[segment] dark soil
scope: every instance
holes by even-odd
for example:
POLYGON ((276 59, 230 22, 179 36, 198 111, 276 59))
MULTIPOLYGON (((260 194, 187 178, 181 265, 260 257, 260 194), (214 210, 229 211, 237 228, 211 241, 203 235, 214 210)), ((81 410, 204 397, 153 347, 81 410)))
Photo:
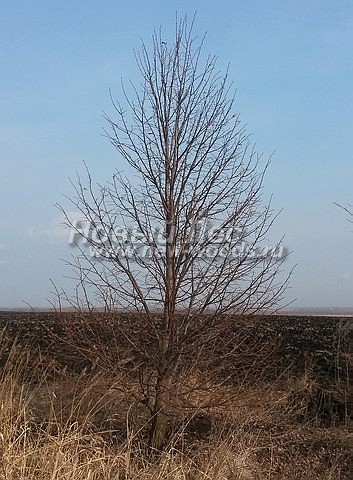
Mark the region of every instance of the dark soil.
MULTIPOLYGON (((227 345, 221 338, 218 349, 229 348, 238 343, 246 346, 246 355, 257 355, 257 361, 261 364, 261 357, 262 347, 272 345, 272 350, 275 356, 275 362, 271 361, 273 375, 279 376, 286 372, 296 375, 300 375, 309 369, 315 377, 327 382, 342 380, 346 381, 350 374, 353 333, 353 317, 300 316, 274 315, 270 316, 235 317, 232 320, 234 340, 227 338, 227 345), (257 346, 251 353, 251 345, 257 346)), ((74 313, 65 313, 65 323, 55 312, 14 312, 0 311, 0 329, 6 327, 7 335, 21 345, 33 348, 39 348, 44 352, 57 352, 62 361, 73 365, 78 359, 69 348, 58 347, 65 338, 65 325, 71 324, 71 331, 77 322, 82 326, 82 317, 74 313)), ((132 315, 120 313, 117 317, 118 321, 133 325, 132 315)), ((93 325, 87 316, 91 336, 105 328, 102 324, 93 325)), ((111 330, 107 333, 111 336, 111 330)), ((226 365, 228 369, 232 365, 226 365)))

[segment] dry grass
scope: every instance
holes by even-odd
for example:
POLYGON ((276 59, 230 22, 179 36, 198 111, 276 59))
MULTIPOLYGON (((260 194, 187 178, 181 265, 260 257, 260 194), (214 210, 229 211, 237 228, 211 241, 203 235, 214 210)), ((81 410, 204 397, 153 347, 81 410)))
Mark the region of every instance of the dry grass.
MULTIPOLYGON (((352 459, 350 455, 352 438, 345 399, 346 416, 339 423, 333 410, 330 425, 319 421, 320 412, 315 410, 323 390, 309 371, 299 378, 288 378, 277 384, 260 385, 238 384, 229 396, 229 386, 217 387, 217 396, 228 395, 228 403, 217 408, 206 408, 207 393, 197 401, 192 413, 177 411, 171 420, 172 440, 162 457, 151 457, 145 443, 145 436, 148 419, 146 411, 137 398, 137 390, 123 369, 112 374, 103 370, 85 374, 71 373, 59 368, 52 359, 40 355, 35 349, 29 351, 10 341, 2 331, 0 351, 2 362, 0 377, 0 479, 9 480, 35 479, 42 480, 80 479, 139 480, 208 480, 318 479, 335 480, 351 478, 352 459)), ((339 383, 337 389, 326 392, 331 402, 342 400, 339 383)))

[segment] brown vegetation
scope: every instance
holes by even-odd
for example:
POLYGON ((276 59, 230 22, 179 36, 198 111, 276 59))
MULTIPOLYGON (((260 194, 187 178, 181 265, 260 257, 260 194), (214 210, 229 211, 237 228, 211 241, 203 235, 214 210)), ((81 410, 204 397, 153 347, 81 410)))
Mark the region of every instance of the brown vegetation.
MULTIPOLYGON (((154 457, 147 445, 150 416, 143 395, 144 387, 141 383, 141 365, 109 329, 109 322, 86 323, 87 329, 70 315, 63 321, 58 323, 54 314, 20 314, 15 323, 16 314, 2 314, 1 323, 8 325, 2 331, 0 356, 1 360, 0 389, 1 393, 0 472, 1 479, 188 479, 232 480, 237 479, 349 479, 352 467, 349 378, 349 334, 352 324, 351 320, 283 317, 239 319, 232 324, 239 348, 229 354, 229 365, 224 365, 223 376, 219 377, 219 369, 197 370, 180 380, 167 416, 171 441, 163 454, 154 457), (65 340, 65 333, 69 332, 70 346, 65 340), (73 341, 73 330, 81 334, 73 341), (202 383, 204 388, 192 389, 202 383)), ((217 362, 217 349, 226 343, 216 343, 209 365, 217 362)))

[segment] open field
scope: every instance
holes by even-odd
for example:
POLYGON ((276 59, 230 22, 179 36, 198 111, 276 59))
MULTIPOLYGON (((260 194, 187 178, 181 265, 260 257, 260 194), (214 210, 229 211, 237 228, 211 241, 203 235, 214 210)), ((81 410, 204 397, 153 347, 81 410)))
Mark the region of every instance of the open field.
MULTIPOLYGON (((197 376, 202 375, 204 388, 187 394, 181 389, 174 390, 175 402, 170 411, 171 443, 159 459, 152 458, 146 447, 147 411, 141 397, 137 373, 143 367, 121 338, 114 338, 114 324, 105 320, 102 314, 84 325, 76 315, 67 313, 60 320, 52 313, 0 312, 1 343, 0 350, 1 429, 0 434, 0 479, 118 479, 222 480, 279 479, 350 479, 353 468, 350 377, 353 318, 335 317, 282 316, 233 318, 234 342, 239 346, 219 369, 216 350, 228 347, 221 342, 213 351, 215 369, 208 372, 194 371, 179 382, 190 386, 197 376)), ((126 313, 120 319, 125 325, 133 321, 126 313)))

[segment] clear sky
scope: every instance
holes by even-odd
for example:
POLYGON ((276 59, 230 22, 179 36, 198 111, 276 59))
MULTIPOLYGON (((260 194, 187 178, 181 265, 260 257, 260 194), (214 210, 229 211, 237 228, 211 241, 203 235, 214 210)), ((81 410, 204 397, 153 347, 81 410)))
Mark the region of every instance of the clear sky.
POLYGON ((101 134, 103 109, 110 113, 109 87, 119 99, 121 78, 139 81, 133 54, 142 39, 149 43, 152 30, 162 25, 167 32, 174 28, 175 13, 192 15, 197 12, 195 30, 201 34, 207 31, 205 51, 216 54, 222 69, 230 62, 230 76, 237 90, 236 108, 260 152, 267 156, 276 151, 266 181, 266 193, 273 193, 273 207, 283 210, 273 231, 274 238, 285 234, 285 244, 293 252, 287 266, 297 264, 287 299, 297 298, 296 306, 330 306, 353 307, 353 226, 347 222, 345 213, 333 205, 333 201, 353 204, 353 2, 349 0, 285 0, 151 1, 81 1, 1 0, 0 21, 0 307, 22 307, 25 301, 34 306, 46 306, 50 290, 50 277, 59 285, 68 285, 64 276, 71 274, 60 259, 68 259, 73 251, 67 244, 67 234, 60 225, 62 219, 53 205, 57 201, 65 204, 63 196, 73 193, 69 181, 86 161, 97 181, 108 180, 114 168, 119 168, 122 161, 101 134))

